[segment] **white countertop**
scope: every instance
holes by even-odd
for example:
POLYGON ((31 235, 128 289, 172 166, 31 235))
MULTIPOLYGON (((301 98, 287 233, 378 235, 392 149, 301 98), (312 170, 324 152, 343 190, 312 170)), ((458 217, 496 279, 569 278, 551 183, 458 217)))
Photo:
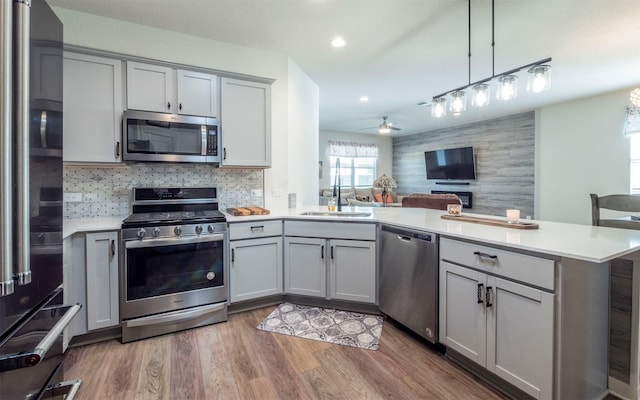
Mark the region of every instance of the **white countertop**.
POLYGON ((71 219, 64 219, 63 222, 63 240, 76 233, 81 232, 111 231, 120 229, 122 221, 127 217, 125 216, 119 217, 99 217, 93 218, 71 219))
MULTIPOLYGON (((535 220, 540 229, 523 230, 442 219, 444 211, 419 208, 399 208, 343 207, 343 211, 357 211, 372 212, 370 217, 342 217, 308 216, 299 214, 309 211, 327 211, 326 206, 308 206, 291 209, 272 210, 270 215, 236 216, 226 214, 228 223, 245 222, 284 218, 319 221, 339 221, 385 223, 407 228, 423 230, 447 236, 478 241, 491 244, 547 254, 554 256, 573 258, 586 261, 600 263, 640 250, 640 231, 572 224, 535 220)), ((122 221, 127 216, 75 219, 64 219, 63 236, 65 238, 79 232, 90 232, 116 230, 120 230, 122 221)), ((469 213, 469 215, 500 219, 504 218, 469 213)))
MULTIPOLYGON (((535 220, 540 229, 525 230, 491 226, 474 223, 445 220, 441 218, 445 211, 419 208, 397 208, 343 207, 343 211, 370 211, 373 215, 363 218, 341 217, 305 216, 299 214, 308 211, 327 211, 326 206, 309 206, 292 209, 272 210, 270 215, 260 216, 226 216, 229 223, 282 218, 328 221, 375 222, 391 224, 407 228, 425 230, 442 235, 477 241, 556 256, 573 258, 585 261, 600 263, 640 250, 640 231, 535 220)), ((506 218, 468 213, 468 215, 487 217, 502 220, 506 218)))

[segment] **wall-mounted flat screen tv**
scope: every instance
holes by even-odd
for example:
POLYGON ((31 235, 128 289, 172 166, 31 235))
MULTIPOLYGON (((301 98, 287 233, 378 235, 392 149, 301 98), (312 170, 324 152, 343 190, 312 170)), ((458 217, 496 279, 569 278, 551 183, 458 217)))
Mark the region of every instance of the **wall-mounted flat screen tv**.
POLYGON ((476 179, 473 147, 462 147, 449 149, 430 151, 425 151, 426 173, 427 179, 454 180, 467 180, 476 179))

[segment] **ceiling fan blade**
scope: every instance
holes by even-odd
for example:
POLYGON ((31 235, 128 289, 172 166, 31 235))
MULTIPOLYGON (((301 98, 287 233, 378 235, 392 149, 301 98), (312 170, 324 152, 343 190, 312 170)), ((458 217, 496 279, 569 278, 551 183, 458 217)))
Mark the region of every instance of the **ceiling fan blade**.
POLYGON ((388 127, 392 130, 399 131, 403 129, 392 126, 390 126, 388 127))

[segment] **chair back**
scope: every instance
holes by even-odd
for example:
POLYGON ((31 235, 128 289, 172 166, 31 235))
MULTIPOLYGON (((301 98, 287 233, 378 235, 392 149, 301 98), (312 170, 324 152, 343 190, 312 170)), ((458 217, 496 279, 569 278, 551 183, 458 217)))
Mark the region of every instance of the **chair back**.
POLYGON ((402 207, 427 208, 432 209, 447 210, 447 204, 462 204, 460 198, 454 194, 425 194, 416 193, 403 197, 402 202, 402 207))
POLYGON ((612 227, 626 229, 633 229, 640 230, 640 220, 610 219, 602 219, 600 215, 600 210, 604 209, 623 212, 636 213, 640 218, 640 195, 616 194, 603 196, 599 196, 595 194, 590 194, 592 207, 592 225, 599 226, 612 227))

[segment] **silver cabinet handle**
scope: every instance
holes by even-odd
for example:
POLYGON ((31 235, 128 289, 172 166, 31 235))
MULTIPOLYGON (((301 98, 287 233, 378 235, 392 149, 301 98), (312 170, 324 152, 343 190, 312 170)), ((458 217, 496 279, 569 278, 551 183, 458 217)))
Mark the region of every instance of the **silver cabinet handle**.
POLYGON ((498 256, 485 253, 479 251, 475 251, 473 254, 478 256, 479 257, 484 258, 488 258, 493 260, 497 260, 498 256))
POLYGON ((5 27, 0 35, 0 89, 2 90, 0 102, 0 194, 3 201, 0 207, 0 296, 11 295, 14 291, 12 245, 13 241, 12 229, 12 168, 12 126, 12 91, 13 86, 12 69, 12 43, 13 39, 12 32, 12 1, 2 1, 1 4, 3 8, 0 12, 0 26, 5 27))
POLYGON ((252 233, 257 232, 264 232, 264 226, 262 225, 260 226, 251 226, 250 229, 252 233))
POLYGON ((26 0, 14 1, 14 12, 15 56, 15 89, 18 99, 15 104, 15 141, 16 157, 14 164, 16 168, 16 190, 18 197, 18 201, 15 205, 17 218, 16 231, 16 237, 14 237, 14 247, 18 249, 17 258, 17 285, 25 285, 31 283, 30 258, 29 205, 29 127, 30 123, 29 109, 30 37, 30 3, 26 0))

